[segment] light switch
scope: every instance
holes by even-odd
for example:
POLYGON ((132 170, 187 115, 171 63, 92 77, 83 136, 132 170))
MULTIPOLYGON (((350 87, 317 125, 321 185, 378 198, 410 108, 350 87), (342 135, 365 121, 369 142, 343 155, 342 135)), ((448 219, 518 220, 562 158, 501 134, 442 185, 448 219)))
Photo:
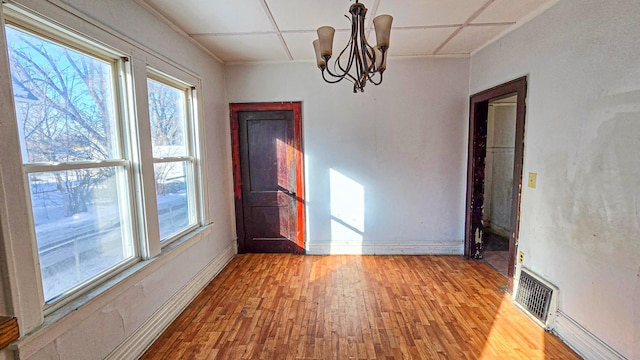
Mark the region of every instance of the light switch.
POLYGON ((528 178, 528 187, 531 188, 536 188, 537 174, 538 173, 534 173, 530 172, 528 178))

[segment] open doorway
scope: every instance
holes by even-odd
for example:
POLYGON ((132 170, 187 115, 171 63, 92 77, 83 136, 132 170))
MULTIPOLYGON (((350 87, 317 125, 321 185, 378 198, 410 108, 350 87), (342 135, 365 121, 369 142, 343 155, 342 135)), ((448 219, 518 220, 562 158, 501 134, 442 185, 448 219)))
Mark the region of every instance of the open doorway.
POLYGON ((513 178, 515 137, 517 108, 517 96, 513 95, 506 98, 493 99, 489 100, 488 109, 485 166, 484 196, 482 237, 484 251, 483 259, 504 276, 508 278, 509 244, 509 239, 513 229, 510 222, 513 178))
POLYGON ((467 188, 467 202, 465 220, 465 257, 471 259, 485 259, 500 272, 507 277, 508 290, 512 292, 517 249, 524 142, 524 132, 526 89, 526 78, 524 77, 471 96, 467 188))

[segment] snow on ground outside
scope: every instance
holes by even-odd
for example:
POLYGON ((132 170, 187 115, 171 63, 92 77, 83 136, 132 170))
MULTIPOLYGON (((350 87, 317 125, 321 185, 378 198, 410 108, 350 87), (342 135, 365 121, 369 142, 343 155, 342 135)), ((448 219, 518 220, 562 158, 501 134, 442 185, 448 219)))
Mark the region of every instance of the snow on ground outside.
MULTIPOLYGON (((87 204, 88 211, 64 217, 62 194, 57 191, 47 193, 45 198, 38 194, 32 194, 33 211, 45 299, 49 300, 69 289, 101 273, 133 255, 127 240, 129 233, 128 226, 122 226, 119 216, 117 199, 111 198, 108 202, 103 198, 87 204)), ((172 194, 158 195, 159 220, 162 238, 167 236, 189 225, 187 195, 184 189, 172 194)))

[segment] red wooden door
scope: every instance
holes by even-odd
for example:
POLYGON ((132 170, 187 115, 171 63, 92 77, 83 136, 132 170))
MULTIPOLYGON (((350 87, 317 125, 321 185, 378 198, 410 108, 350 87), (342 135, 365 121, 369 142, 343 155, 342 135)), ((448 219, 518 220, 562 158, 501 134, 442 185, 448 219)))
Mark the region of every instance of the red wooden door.
POLYGON ((252 110, 251 108, 235 109, 232 104, 232 120, 237 123, 235 130, 237 142, 234 147, 237 153, 234 166, 239 168, 240 188, 236 187, 236 207, 239 248, 240 253, 256 252, 304 253, 303 219, 299 210, 303 205, 301 194, 301 163, 299 147, 300 141, 295 119, 296 115, 293 109, 277 110, 252 110))

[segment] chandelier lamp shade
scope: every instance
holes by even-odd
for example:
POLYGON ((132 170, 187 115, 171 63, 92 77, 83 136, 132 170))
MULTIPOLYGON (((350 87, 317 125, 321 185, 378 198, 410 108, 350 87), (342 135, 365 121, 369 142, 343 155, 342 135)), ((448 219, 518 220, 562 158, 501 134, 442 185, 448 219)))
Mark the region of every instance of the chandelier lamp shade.
POLYGON ((368 81, 376 85, 381 84, 383 74, 386 69, 386 63, 393 17, 389 15, 382 15, 375 17, 373 21, 376 37, 376 46, 371 46, 366 40, 365 17, 368 9, 357 0, 350 7, 349 12, 351 16, 351 34, 348 42, 335 59, 332 59, 332 52, 335 29, 329 26, 323 26, 317 29, 318 38, 313 43, 318 67, 321 71, 323 79, 329 83, 337 83, 345 79, 353 83, 353 92, 363 92, 368 81))

